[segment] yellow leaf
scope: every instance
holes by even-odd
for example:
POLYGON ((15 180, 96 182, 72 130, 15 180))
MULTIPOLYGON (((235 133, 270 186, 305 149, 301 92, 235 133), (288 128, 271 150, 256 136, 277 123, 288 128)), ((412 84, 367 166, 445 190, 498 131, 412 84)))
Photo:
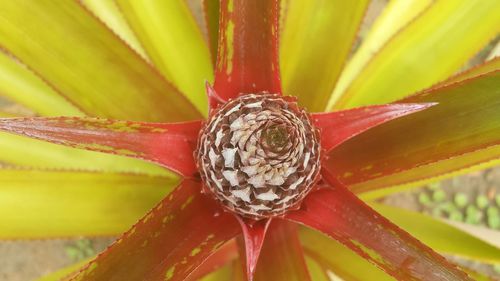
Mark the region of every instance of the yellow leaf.
POLYGON ((308 269, 311 279, 311 280, 316 281, 330 281, 326 271, 322 268, 320 264, 313 259, 307 256, 305 258, 308 269))
POLYGON ((433 0, 412 0, 400 1, 396 0, 389 2, 381 14, 370 28, 371 29, 359 48, 348 62, 343 70, 328 104, 327 108, 333 108, 334 104, 350 84, 363 69, 363 68, 384 45, 398 32, 406 26, 410 22, 420 15, 432 4, 433 0))
POLYGON ((355 281, 360 280, 375 280, 379 281, 394 280, 391 276, 387 274, 343 245, 336 241, 320 233, 310 229, 305 228, 301 228, 300 237, 303 244, 305 254, 313 259, 324 267, 329 273, 329 277, 339 277, 345 280, 355 281))
POLYGON ((85 113, 89 115, 119 119, 150 121, 182 121, 196 119, 202 117, 192 104, 147 63, 77 1, 68 1, 56 2, 48 0, 37 1, 0 1, 0 44, 43 78, 85 113))
POLYGON ((498 82, 500 78, 500 71, 491 71, 471 79, 439 86, 399 101, 403 103, 422 103, 437 102, 436 106, 428 110, 389 122, 366 132, 347 142, 330 152, 329 158, 322 164, 339 174, 340 179, 357 193, 425 180, 468 168, 480 164, 498 160, 500 153, 500 147, 498 131, 500 127, 500 104, 498 82))
POLYGON ((17 61, 12 57, 0 50, 0 95, 7 97, 11 100, 21 104, 31 109, 40 115, 45 116, 58 116, 62 115, 69 116, 83 116, 83 113, 66 100, 32 72, 24 65, 17 61))
POLYGON ((213 72, 210 53, 202 34, 184 0, 154 1, 143 1, 117 0, 118 3, 126 18, 142 43, 148 55, 165 77, 181 90, 198 109, 206 115, 208 109, 205 88, 205 81, 213 82, 213 72))
POLYGON ((300 104, 312 111, 323 111, 332 92, 336 81, 345 62, 355 38, 356 34, 369 1, 365 0, 355 1, 333 0, 295 0, 287 2, 287 11, 284 22, 282 38, 280 49, 281 53, 281 65, 284 94, 298 96, 300 104))
POLYGON ((435 250, 439 252, 490 263, 500 263, 500 249, 485 242, 454 227, 426 215, 411 211, 376 203, 369 203, 375 210, 421 241, 435 250))
POLYGON ((128 25, 122 13, 114 0, 82 0, 82 3, 104 22, 118 35, 124 40, 136 51, 144 58, 148 61, 148 58, 140 43, 133 32, 128 25))
POLYGON ((500 56, 495 58, 475 67, 463 72, 461 72, 440 83, 433 87, 439 87, 466 80, 481 75, 488 73, 493 71, 500 70, 500 56))
POLYGON ((157 165, 137 159, 121 156, 77 149, 63 146, 2 132, 0 132, 0 161, 14 165, 39 169, 66 169, 83 170, 103 172, 118 172, 168 176, 172 177, 173 173, 157 165))
POLYGON ((335 105, 335 108, 344 108, 392 101, 428 87, 447 78, 458 70, 500 31, 500 2, 496 0, 473 1, 467 0, 450 0, 448 1, 435 1, 422 15, 418 17, 392 38, 367 64, 347 88, 335 105))
POLYGON ((52 171, 18 170, 0 170, 0 234, 0 238, 6 239, 19 238, 35 238, 89 235, 116 235, 126 230, 167 194, 177 182, 171 178, 126 174, 106 174, 86 172, 52 171))
POLYGON ((351 186, 359 195, 364 200, 373 200, 388 195, 426 185, 430 183, 458 176, 465 174, 498 166, 500 165, 500 159, 497 158, 500 153, 500 144, 492 147, 478 151, 468 153, 438 162, 444 167, 449 167, 447 170, 437 169, 435 164, 431 164, 422 166, 393 175, 379 178, 365 182, 351 186), (420 177, 415 178, 415 175, 420 175, 420 177), (468 166, 463 164, 468 162, 468 166))
POLYGON ((13 117, 16 116, 12 114, 12 113, 1 110, 0 111, 0 117, 13 117))

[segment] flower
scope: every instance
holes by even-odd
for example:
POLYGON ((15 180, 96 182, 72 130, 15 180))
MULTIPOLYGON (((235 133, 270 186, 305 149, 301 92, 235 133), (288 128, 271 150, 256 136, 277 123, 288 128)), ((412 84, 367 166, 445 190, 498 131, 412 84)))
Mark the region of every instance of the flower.
MULTIPOLYGON (((436 75, 412 76, 399 87, 401 76, 392 72, 405 69, 405 65, 392 69, 398 50, 417 27, 435 28, 434 21, 416 20, 400 35, 394 35, 388 49, 383 49, 360 71, 350 70, 358 75, 350 81, 340 80, 339 85, 348 84, 340 96, 336 91, 328 101, 335 79, 324 79, 337 76, 342 64, 335 56, 346 56, 350 45, 345 43, 338 53, 322 52, 324 38, 312 38, 300 21, 333 19, 322 15, 333 10, 313 10, 311 19, 306 17, 310 1, 289 4, 283 45, 294 36, 286 33, 294 32, 311 40, 311 49, 300 51, 313 58, 304 63, 319 63, 323 58, 326 66, 337 65, 331 72, 318 65, 307 68, 308 72, 290 72, 297 65, 304 66, 297 56, 288 57, 296 45, 283 50, 282 76, 278 61, 279 1, 222 0, 220 4, 220 20, 208 22, 219 25, 219 31, 214 84, 207 86, 209 110, 204 109, 202 100, 194 98, 204 83, 197 78, 210 79, 210 74, 203 74, 203 65, 211 64, 198 59, 203 51, 183 58, 175 72, 164 63, 177 58, 153 48, 157 38, 146 35, 157 27, 142 26, 146 15, 175 7, 182 12, 185 6, 175 1, 141 5, 119 0, 120 7, 145 46, 145 53, 139 44, 133 44, 139 55, 123 44, 77 3, 2 3, 5 13, 1 16, 0 33, 5 50, 46 81, 41 88, 50 85, 71 103, 49 94, 51 101, 79 114, 144 121, 122 121, 92 117, 41 117, 0 119, 0 130, 78 148, 144 159, 161 165, 183 177, 178 186, 108 249, 70 278, 76 280, 182 280, 200 277, 234 259, 239 245, 248 279, 262 280, 293 277, 309 280, 295 222, 320 231, 343 244, 393 277, 404 280, 469 280, 466 274, 368 206, 353 193, 417 180, 498 158, 499 100, 498 84, 497 59, 442 82, 424 91, 389 104, 368 106, 322 113, 306 113, 282 94, 281 76, 287 85, 286 89, 298 97, 298 103, 312 112, 330 102, 331 108, 346 107, 394 98, 416 87, 427 87, 448 75, 456 61, 436 65, 436 75), (69 50, 65 46, 36 44, 38 38, 51 38, 53 34, 70 36, 70 43, 82 47, 69 50), (244 149, 226 140, 238 134, 235 143, 257 131, 259 136, 244 149), (257 116, 250 117, 242 108, 260 102, 272 103, 257 110, 257 116), (379 72, 390 76, 385 84, 370 76, 377 66, 379 72), (258 166, 243 155, 254 152, 262 148, 258 166), (218 128, 217 118, 233 112, 232 119, 218 128), (362 95, 370 90, 387 93, 391 98, 362 95), (271 159, 283 156, 288 166, 271 165, 271 159), (258 117, 264 120, 260 131, 249 127, 258 117), (76 60, 98 55, 94 64, 76 60), (203 125, 200 112, 210 112, 207 124, 203 125), (188 97, 164 80, 163 76, 173 81, 188 97), (140 56, 157 64, 160 74, 140 56), (50 28, 41 30, 35 23, 45 22, 50 28), (389 61, 374 66, 381 56, 389 61), (244 122, 232 124, 239 117, 245 117, 244 122), (256 191, 258 187, 267 188, 262 194, 256 191), (219 132, 222 146, 216 145, 219 132), (87 38, 79 35, 90 30, 87 38), (184 67, 193 59, 192 68, 184 67), (157 5, 160 11, 147 9, 157 5), (314 57, 315 50, 322 54, 314 57)), ((472 20, 481 39, 489 38, 498 31, 486 24, 499 22, 494 11, 500 7, 494 0, 474 5, 433 3, 423 7, 418 19, 434 18, 444 11, 453 15, 451 22, 470 9, 484 12, 472 20)), ((348 18, 361 18, 365 5, 352 4, 348 18)), ((196 29, 181 16, 176 22, 187 30, 196 29)), ((326 253, 311 251, 311 255, 320 265, 326 253)), ((350 25, 349 35, 344 39, 352 39, 357 25, 350 25)), ((462 36, 450 31, 451 42, 462 36)), ((193 35, 191 43, 201 40, 193 35)), ((124 203, 123 211, 131 207, 124 203)))
POLYGON ((261 219, 283 215, 291 208, 299 206, 302 200, 316 183, 319 176, 321 151, 318 132, 306 112, 298 108, 296 103, 285 100, 278 95, 263 94, 246 94, 226 103, 211 116, 205 127, 201 129, 201 134, 198 143, 198 150, 195 154, 204 185, 221 202, 224 207, 241 216, 253 219, 261 219))

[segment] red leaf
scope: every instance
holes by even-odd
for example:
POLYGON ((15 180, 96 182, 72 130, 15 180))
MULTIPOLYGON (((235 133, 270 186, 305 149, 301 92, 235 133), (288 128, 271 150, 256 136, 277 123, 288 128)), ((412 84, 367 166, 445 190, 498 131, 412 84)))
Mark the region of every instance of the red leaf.
POLYGON ((323 176, 326 181, 333 184, 333 188, 327 188, 321 189, 309 195, 303 203, 303 209, 289 213, 286 218, 318 230, 328 235, 342 243, 366 259, 377 265, 389 274, 399 280, 470 280, 467 275, 435 252, 377 213, 339 183, 328 172, 324 172, 323 176))
POLYGON ((188 280, 198 280, 203 277, 228 264, 238 258, 238 250, 237 245, 234 239, 225 244, 209 257, 189 276, 188 280))
POLYGON ((248 93, 257 93, 265 91, 272 93, 281 93, 280 77, 278 60, 279 14, 279 0, 221 0, 220 9, 218 54, 217 59, 215 81, 215 89, 220 96, 226 100, 248 93))
POLYGON ((272 220, 268 219, 257 221, 251 221, 237 216, 239 222, 242 229, 244 239, 245 249, 245 259, 247 279, 252 280, 261 250, 263 245, 267 230, 272 220))
POLYGON ((95 118, 60 117, 56 118, 22 118, 0 119, 0 130, 6 131, 30 137, 68 146, 144 159, 158 163, 167 168, 186 176, 192 176, 196 171, 196 166, 193 157, 193 151, 196 145, 198 135, 201 125, 200 121, 185 123, 164 124, 158 123, 147 123, 111 120, 95 118))
POLYGON ((411 104, 393 104, 370 106, 347 110, 328 113, 316 113, 312 114, 315 125, 321 129, 321 145, 324 150, 329 151, 347 140, 371 128, 406 115, 423 110, 435 105, 435 103, 415 103, 411 104))
POLYGON ((72 280, 100 280, 115 281, 132 280, 165 281, 184 280, 188 276, 213 253, 222 245, 237 235, 240 230, 238 225, 233 216, 221 210, 219 206, 211 199, 200 193, 200 183, 192 180, 184 180, 177 189, 161 202, 148 214, 109 248, 78 273, 72 280))
POLYGON ((215 109, 220 105, 224 104, 226 101, 219 95, 208 81, 205 83, 207 98, 208 98, 209 108, 210 109, 209 112, 210 112, 214 109, 215 109))
POLYGON ((410 183, 448 173, 499 158, 500 133, 500 89, 498 85, 500 78, 500 71, 493 71, 473 78, 439 87, 430 89, 400 101, 404 103, 439 103, 431 108, 378 126, 344 143, 329 153, 327 160, 323 162, 323 166, 336 173, 341 181, 355 192, 363 192, 380 188, 410 183))
POLYGON ((304 258, 303 250, 298 237, 296 225, 292 223, 279 219, 274 219, 268 231, 261 253, 254 277, 256 281, 265 281, 269 280, 278 281, 309 281, 310 278, 304 258))

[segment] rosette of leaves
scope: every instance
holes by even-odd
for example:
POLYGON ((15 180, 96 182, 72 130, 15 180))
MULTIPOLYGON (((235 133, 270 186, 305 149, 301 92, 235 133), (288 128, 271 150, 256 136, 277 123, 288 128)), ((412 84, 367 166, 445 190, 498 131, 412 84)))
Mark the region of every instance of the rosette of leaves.
MULTIPOLYGON (((324 280, 333 274, 345 279, 471 280, 467 274, 434 251, 498 263, 499 250, 464 233, 423 216, 360 200, 391 192, 391 188, 498 163, 500 134, 499 59, 494 59, 454 76, 463 64, 498 34, 500 3, 496 1, 391 1, 353 56, 349 54, 369 1, 284 1, 272 0, 225 0, 204 2, 208 40, 204 38, 184 1, 43 1, 5 1, 0 4, 1 94, 33 111, 38 117, 0 119, 0 155, 1 207, 0 237, 11 239, 89 235, 114 235, 129 229, 109 248, 86 265, 69 270, 68 280, 194 280, 206 277, 221 280, 324 280), (298 106, 292 116, 307 115, 286 125, 263 107, 256 112, 269 123, 255 140, 265 149, 258 174, 251 171, 252 164, 239 149, 229 138, 211 160, 209 147, 216 144, 209 126, 233 100, 242 105, 248 96, 259 102, 274 96, 284 106, 298 106), (289 166, 270 164, 277 154, 291 160, 289 166), (300 138, 296 126, 312 127, 307 138, 300 138), (297 200, 284 207, 277 202, 297 194, 297 200), (220 173, 211 173, 219 161, 225 165, 220 173), (262 205, 277 212, 252 212, 262 205), (233 199, 237 197, 242 201, 221 200, 218 191, 233 199), (250 183, 254 191, 234 192, 250 183), (419 238, 415 238, 383 216, 386 216, 419 238), (299 172, 289 169, 301 161, 303 165, 299 172), (318 164, 307 166, 313 153, 318 164), (294 102, 284 95, 296 96, 294 102), (300 193, 292 193, 296 184, 300 193), (293 181, 285 182, 294 173, 293 181), (255 190, 264 186, 265 192, 255 190)), ((237 117, 244 113, 236 105, 237 117)), ((212 126, 223 133, 229 129, 212 126)))

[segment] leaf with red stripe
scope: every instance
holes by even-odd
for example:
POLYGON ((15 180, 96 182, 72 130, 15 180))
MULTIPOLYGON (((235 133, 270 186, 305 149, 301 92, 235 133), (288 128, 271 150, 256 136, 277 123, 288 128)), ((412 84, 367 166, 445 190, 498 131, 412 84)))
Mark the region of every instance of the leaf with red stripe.
POLYGON ((79 272, 72 280, 83 280, 87 281, 96 280, 119 281, 130 280, 169 281, 184 280, 213 253, 225 243, 240 233, 239 226, 233 216, 221 210, 217 204, 200 192, 200 183, 192 180, 184 180, 177 189, 161 202, 148 214, 109 248, 79 272))
POLYGON ((238 248, 235 239, 233 239, 225 244, 221 247, 214 253, 210 256, 191 274, 187 280, 198 280, 222 268, 222 267, 230 265, 232 261, 236 260, 238 257, 238 248))
POLYGON ((254 278, 257 281, 271 280, 276 281, 306 281, 311 280, 306 265, 302 248, 298 236, 296 225, 280 219, 274 219, 270 226, 264 243, 256 270, 254 278))
POLYGON ((264 241, 268 228, 272 221, 271 219, 267 219, 258 221, 251 221, 247 219, 243 218, 237 217, 242 229, 245 251, 245 264, 247 279, 252 280, 255 270, 260 254, 264 241))
POLYGON ((219 37, 214 89, 224 100, 248 93, 257 93, 265 91, 272 93, 281 93, 278 57, 279 17, 279 0, 221 0, 220 4, 219 37))
POLYGON ((374 127, 387 122, 428 108, 436 104, 433 103, 424 103, 422 104, 415 103, 411 104, 394 104, 371 106, 347 110, 328 113, 315 113, 311 115, 316 127, 320 128, 321 132, 321 142, 322 148, 328 152, 345 141, 374 127))
POLYGON ((449 263, 445 259, 373 210, 334 179, 332 175, 324 171, 323 176, 327 182, 333 183, 333 187, 324 188, 310 194, 304 201, 302 210, 295 211, 286 216, 289 219, 318 230, 328 235, 342 243, 361 256, 375 264, 397 279, 402 280, 447 280, 451 281, 466 280, 473 280, 455 266, 449 263))
POLYGON ((61 117, 55 118, 14 118, 0 119, 0 130, 14 133, 63 145, 90 150, 115 154, 144 159, 158 163, 167 168, 186 176, 192 176, 196 171, 196 166, 193 157, 193 151, 196 145, 197 138, 201 125, 200 121, 185 123, 164 124, 160 123, 148 123, 111 120, 95 118, 61 117))
POLYGON ((427 110, 410 115, 379 126, 346 142, 330 152, 323 166, 336 173, 341 181, 356 192, 360 192, 412 182, 441 175, 495 159, 500 158, 500 91, 498 85, 500 81, 500 71, 494 71, 466 80, 431 89, 400 101, 407 103, 439 103, 427 110))
POLYGON ((215 61, 217 54, 218 37, 219 25, 219 16, 220 4, 219 0, 203 0, 203 10, 205 25, 207 29, 209 45, 211 53, 213 64, 215 65, 215 61))

